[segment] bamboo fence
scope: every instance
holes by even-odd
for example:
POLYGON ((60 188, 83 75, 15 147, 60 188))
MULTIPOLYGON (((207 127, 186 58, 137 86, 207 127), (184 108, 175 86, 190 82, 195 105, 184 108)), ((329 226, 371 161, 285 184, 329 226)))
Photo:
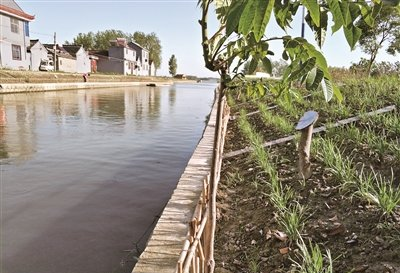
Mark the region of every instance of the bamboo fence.
POLYGON ((190 223, 190 229, 177 265, 177 273, 211 273, 214 269, 214 260, 213 256, 214 246, 214 238, 216 222, 216 202, 217 190, 223 156, 224 141, 228 122, 230 109, 226 102, 226 98, 224 95, 219 103, 219 110, 217 115, 216 132, 214 147, 213 167, 210 174, 203 182, 203 189, 199 203, 196 208, 190 223))

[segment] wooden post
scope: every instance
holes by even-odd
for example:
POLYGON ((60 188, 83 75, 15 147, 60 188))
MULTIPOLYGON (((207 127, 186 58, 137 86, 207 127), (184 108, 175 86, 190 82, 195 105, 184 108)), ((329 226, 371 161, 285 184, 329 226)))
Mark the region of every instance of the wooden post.
POLYGON ((301 135, 299 144, 298 148, 299 162, 299 174, 300 178, 305 180, 311 177, 310 151, 312 138, 313 126, 318 118, 318 113, 314 111, 308 111, 303 115, 295 129, 301 131, 301 135))

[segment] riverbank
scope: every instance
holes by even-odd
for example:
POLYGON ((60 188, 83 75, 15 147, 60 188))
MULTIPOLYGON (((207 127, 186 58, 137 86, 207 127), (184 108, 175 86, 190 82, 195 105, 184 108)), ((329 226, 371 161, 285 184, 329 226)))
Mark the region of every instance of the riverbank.
POLYGON ((86 89, 105 88, 127 87, 134 86, 151 86, 151 87, 172 85, 174 83, 172 81, 158 82, 157 83, 148 81, 146 82, 95 82, 91 83, 87 82, 77 83, 78 82, 52 83, 22 83, 0 84, 0 94, 18 93, 35 92, 57 91, 66 90, 86 89))
POLYGON ((139 76, 126 75, 92 74, 88 77, 88 81, 84 82, 82 74, 78 73, 47 72, 39 71, 26 71, 0 70, 0 94, 34 92, 39 92, 63 90, 85 89, 102 88, 128 87, 133 86, 160 86, 171 85, 177 82, 195 82, 188 80, 182 80, 169 77, 139 76))
MULTIPOLYGON (((0 69, 0 78, 1 84, 32 83, 60 83, 83 82, 83 77, 82 73, 70 73, 58 72, 36 71, 24 71, 10 70, 0 69)), ((178 80, 170 77, 137 76, 129 75, 119 75, 96 73, 92 73, 88 78, 88 82, 159 82, 174 81, 178 80)))

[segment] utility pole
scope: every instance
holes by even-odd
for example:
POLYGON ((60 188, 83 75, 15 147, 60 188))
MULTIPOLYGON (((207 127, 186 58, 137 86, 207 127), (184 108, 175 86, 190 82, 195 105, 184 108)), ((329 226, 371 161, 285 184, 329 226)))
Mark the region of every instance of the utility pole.
POLYGON ((302 24, 301 33, 301 37, 304 38, 305 26, 305 22, 304 24, 305 18, 305 8, 303 5, 302 14, 302 24))
POLYGON ((303 5, 303 16, 301 17, 303 17, 301 21, 301 38, 304 38, 304 26, 305 28, 304 23, 304 17, 305 9, 303 5))
POLYGON ((54 71, 56 71, 56 66, 57 62, 56 55, 56 47, 57 49, 56 40, 56 32, 54 32, 54 45, 53 47, 54 51, 54 55, 53 59, 54 57, 53 61, 54 71))

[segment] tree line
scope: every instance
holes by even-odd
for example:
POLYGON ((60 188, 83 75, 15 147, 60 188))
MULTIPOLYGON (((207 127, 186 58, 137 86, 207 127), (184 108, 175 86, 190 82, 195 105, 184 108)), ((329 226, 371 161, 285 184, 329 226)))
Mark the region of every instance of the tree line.
POLYGON ((111 29, 97 32, 80 33, 74 38, 72 42, 66 41, 65 44, 74 44, 81 45, 87 50, 107 50, 110 45, 110 40, 114 40, 118 38, 124 38, 130 41, 132 40, 148 50, 149 50, 149 61, 150 65, 154 65, 155 71, 161 67, 162 59, 162 50, 161 41, 154 32, 147 34, 143 32, 137 31, 133 33, 128 33, 118 30, 111 29))

